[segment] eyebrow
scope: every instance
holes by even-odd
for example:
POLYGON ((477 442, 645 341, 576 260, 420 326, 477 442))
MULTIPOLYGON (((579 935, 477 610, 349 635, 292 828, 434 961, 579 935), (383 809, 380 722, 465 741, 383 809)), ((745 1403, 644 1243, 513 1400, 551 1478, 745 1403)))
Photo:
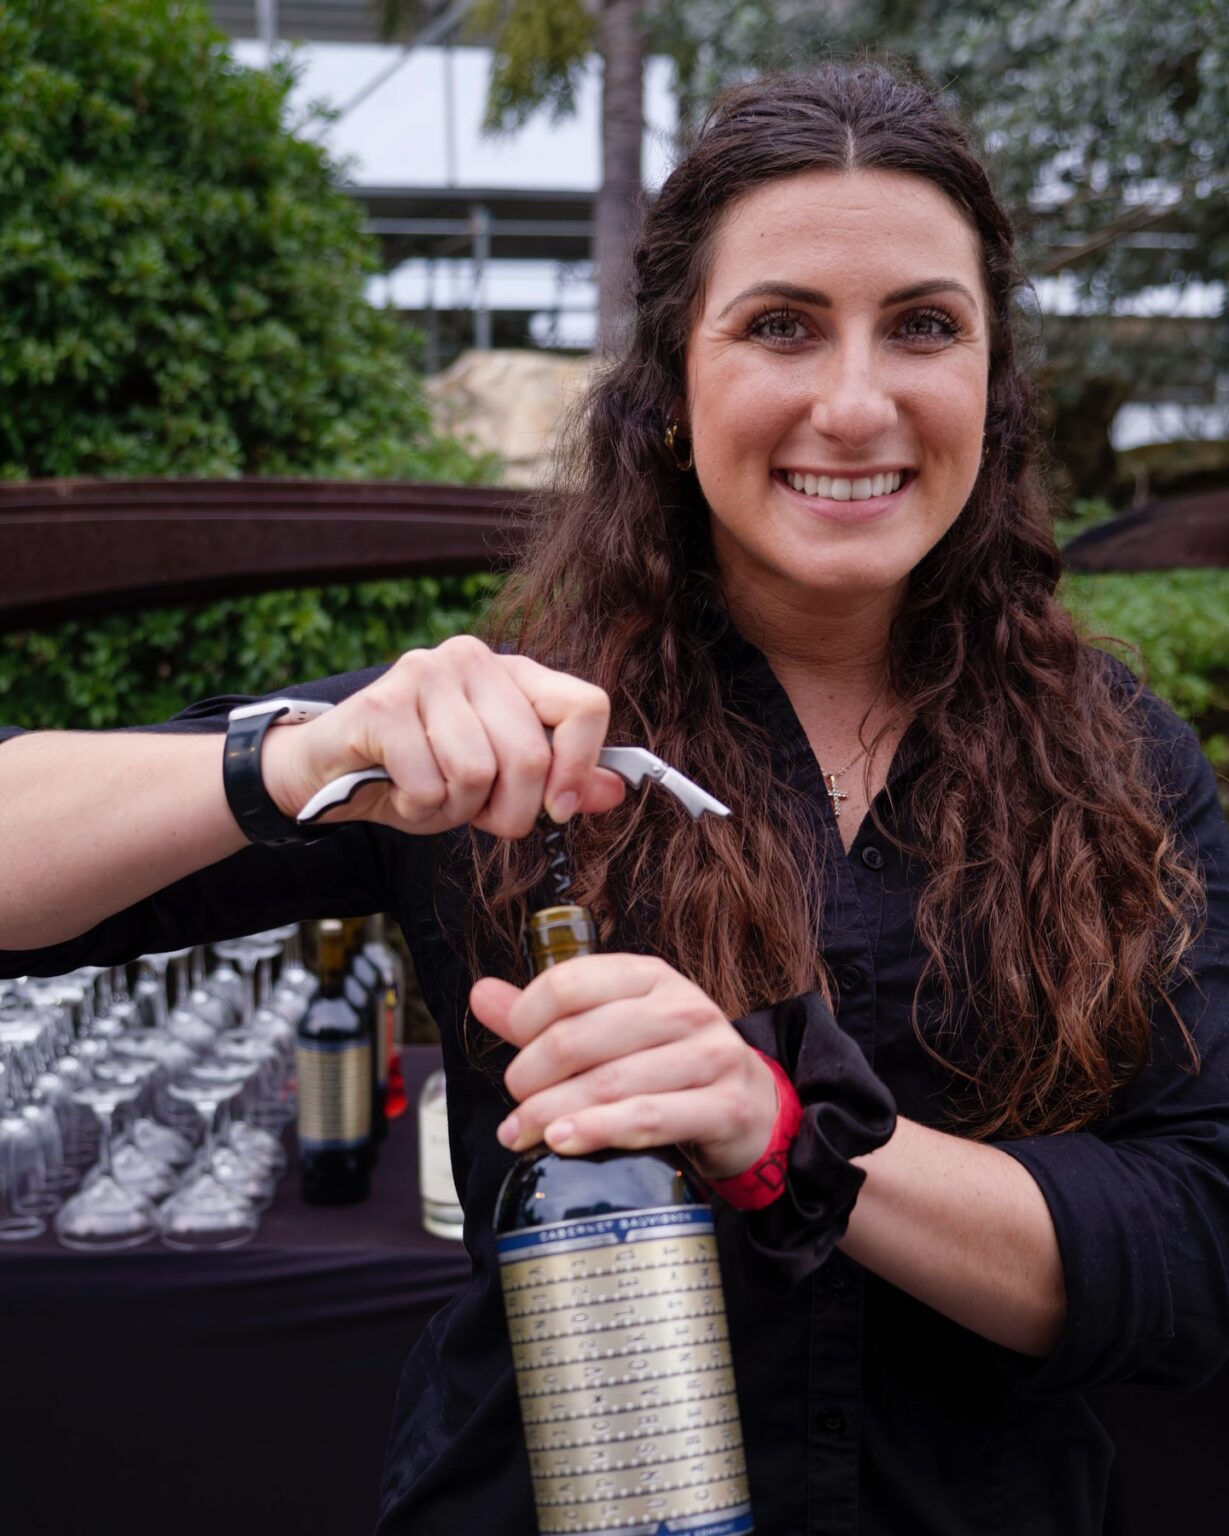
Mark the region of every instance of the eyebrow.
MULTIPOLYGON (((749 299, 763 297, 778 297, 820 308, 833 308, 832 300, 823 292, 788 282, 770 280, 755 284, 742 292, 727 304, 716 318, 721 319, 732 309, 749 299)), ((953 292, 961 295, 977 309, 979 302, 966 285, 954 279, 941 278, 924 281, 892 291, 881 300, 881 309, 944 292, 953 292)))

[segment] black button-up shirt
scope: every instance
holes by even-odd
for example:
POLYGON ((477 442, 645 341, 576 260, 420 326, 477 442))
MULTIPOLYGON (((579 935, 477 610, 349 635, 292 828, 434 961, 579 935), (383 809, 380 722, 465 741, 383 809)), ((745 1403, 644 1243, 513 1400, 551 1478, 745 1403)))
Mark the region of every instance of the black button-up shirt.
MULTIPOLYGON (((718 1223, 757 1532, 775 1536, 1087 1536, 1102 1532, 1112 1446, 1081 1394, 1127 1378, 1155 1384, 1196 1385, 1224 1360, 1229 1332, 1229 843, 1211 773, 1191 732, 1153 699, 1143 709, 1179 834, 1198 853, 1209 887, 1209 922, 1193 958, 1194 976, 1171 999, 1198 1042, 1203 1068, 1193 1075, 1169 1014, 1156 1010, 1153 1059, 1102 1121, 1079 1133, 1001 1143, 1039 1182, 1055 1222, 1069 1297, 1064 1337, 1045 1361, 1020 1358, 955 1324, 837 1252, 811 1265, 794 1256, 774 1277, 771 1253, 749 1266, 738 1213, 724 1211, 718 1223)), ((248 849, 107 920, 82 938, 35 953, 0 952, 0 974, 48 974, 255 930, 297 918, 390 911, 401 921, 425 996, 442 1029, 456 1174, 465 1209, 473 1279, 432 1321, 405 1367, 389 1446, 380 1536, 530 1533, 536 1528, 489 1220, 509 1160, 493 1133, 507 1106, 496 1080, 471 1065, 462 1034, 469 980, 455 942, 456 911, 433 895, 433 868, 448 839, 415 839, 364 823, 305 848, 248 849)), ((901 1115, 940 1126, 949 1084, 914 1036, 910 1012, 922 960, 911 915, 922 872, 867 820, 846 855, 814 756, 786 696, 760 653, 731 633, 722 640, 732 703, 769 727, 777 744, 778 771, 810 800, 816 841, 825 851, 821 946, 836 982, 839 1027, 893 1092, 901 1115)), ((912 731, 897 754, 888 785, 899 814, 922 743, 912 731)), ((288 691, 336 701, 379 675, 376 668, 288 691)), ((234 699, 199 705, 170 728, 217 731, 234 699)), ((884 795, 877 807, 890 827, 891 805, 884 795)))

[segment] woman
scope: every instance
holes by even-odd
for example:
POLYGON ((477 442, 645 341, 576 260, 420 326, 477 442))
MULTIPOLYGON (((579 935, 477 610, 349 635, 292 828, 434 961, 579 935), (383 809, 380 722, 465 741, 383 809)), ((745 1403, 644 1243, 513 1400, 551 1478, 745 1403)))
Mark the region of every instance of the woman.
POLYGON ((1225 824, 1194 736, 1105 656, 1082 646, 1053 594, 1059 570, 1012 329, 1020 282, 1007 222, 961 132, 933 96, 877 67, 832 67, 727 94, 651 209, 636 254, 636 322, 628 354, 596 387, 573 456, 490 635, 510 650, 466 640, 294 691, 337 708, 263 740, 263 803, 246 823, 264 838, 337 774, 378 762, 392 775, 332 818, 353 823, 311 845, 249 848, 220 784, 218 731, 233 700, 212 701, 156 733, 22 738, 0 753, 9 888, 0 915, 5 970, 52 970, 301 917, 390 909, 399 916, 442 1031, 474 1282, 433 1322, 406 1370, 389 1459, 381 1532, 532 1531, 533 1516, 487 1214, 512 1152, 544 1138, 559 1150, 683 1143, 706 1178, 738 1176, 766 1147, 779 1109, 773 1075, 751 1044, 784 1059, 806 1111, 783 1197, 754 1215, 723 1207, 719 1222, 757 1530, 785 1533, 1094 1533, 1103 1529, 1110 1447, 1079 1393, 1127 1377, 1177 1384, 1198 1381, 1225 1355, 1229 1213, 1225 824), (543 867, 533 822, 543 805, 570 828, 579 897, 595 908, 608 950, 523 985, 516 934, 543 867), (733 806, 731 821, 691 823, 662 797, 632 798, 594 763, 606 736, 647 744, 733 806))

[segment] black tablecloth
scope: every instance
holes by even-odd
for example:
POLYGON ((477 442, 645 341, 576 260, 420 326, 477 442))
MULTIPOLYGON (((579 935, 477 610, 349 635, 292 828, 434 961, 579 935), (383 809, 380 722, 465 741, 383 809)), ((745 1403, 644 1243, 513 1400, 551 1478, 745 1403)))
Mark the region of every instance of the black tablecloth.
POLYGON ((415 1099, 439 1052, 419 1046, 405 1053, 411 1109, 391 1125, 367 1203, 346 1208, 311 1208, 301 1201, 294 1160, 251 1245, 225 1253, 185 1255, 153 1245, 109 1256, 68 1252, 48 1236, 0 1249, 0 1531, 15 1536, 370 1536, 396 1383, 407 1352, 427 1321, 469 1275, 462 1246, 427 1235, 418 1221, 415 1099))
MULTIPOLYGON (((225 1254, 175 1254, 154 1246, 109 1256, 68 1253, 50 1236, 0 1249, 0 1533, 15 1536, 370 1536, 391 1409, 404 1357, 431 1315, 467 1277, 469 1264, 461 1247, 423 1233, 418 1215, 415 1106, 419 1087, 439 1055, 421 1046, 405 1052, 412 1109, 391 1126, 368 1203, 326 1210, 303 1205, 292 1166, 252 1245, 225 1254)), ((1197 1393, 1171 1394, 1126 1386, 1099 1395, 1095 1405, 1117 1442, 1114 1531, 1132 1536, 1201 1536, 1224 1527, 1229 1496, 1222 1449, 1229 1426, 1229 1373, 1197 1393)))

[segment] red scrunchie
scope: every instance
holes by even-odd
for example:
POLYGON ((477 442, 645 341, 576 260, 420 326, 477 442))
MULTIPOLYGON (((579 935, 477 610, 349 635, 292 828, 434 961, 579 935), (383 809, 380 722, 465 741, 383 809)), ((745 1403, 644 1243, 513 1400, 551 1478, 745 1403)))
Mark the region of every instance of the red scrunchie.
POLYGON ((741 1210, 758 1210, 770 1205, 785 1191, 789 1150, 802 1122, 802 1108, 792 1081, 779 1063, 758 1049, 755 1053, 768 1065, 777 1084, 778 1110, 765 1151, 753 1165, 742 1173, 726 1179, 707 1181, 709 1188, 730 1205, 741 1210))

